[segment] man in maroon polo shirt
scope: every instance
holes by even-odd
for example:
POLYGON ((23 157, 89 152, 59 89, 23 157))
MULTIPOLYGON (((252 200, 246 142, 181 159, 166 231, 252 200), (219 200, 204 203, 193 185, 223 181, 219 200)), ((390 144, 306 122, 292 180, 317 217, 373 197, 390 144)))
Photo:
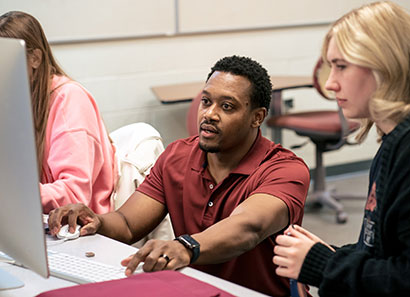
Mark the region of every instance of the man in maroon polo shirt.
POLYGON ((83 204, 65 206, 50 213, 49 224, 53 235, 58 232, 62 218, 68 216, 73 225, 77 220, 82 224, 81 235, 99 233, 131 244, 143 237, 156 227, 169 212, 177 239, 172 241, 150 240, 136 254, 122 261, 127 267, 126 275, 130 275, 141 261, 145 272, 180 268, 190 265, 197 269, 264 293, 275 296, 289 296, 289 280, 275 275, 275 266, 272 262, 274 237, 292 223, 301 224, 304 204, 309 184, 308 168, 302 160, 289 151, 261 136, 260 127, 268 112, 272 87, 267 71, 258 63, 246 57, 231 56, 219 60, 211 70, 204 88, 198 112, 199 135, 176 141, 169 145, 160 157, 143 183, 121 208, 114 212, 98 216, 83 204))

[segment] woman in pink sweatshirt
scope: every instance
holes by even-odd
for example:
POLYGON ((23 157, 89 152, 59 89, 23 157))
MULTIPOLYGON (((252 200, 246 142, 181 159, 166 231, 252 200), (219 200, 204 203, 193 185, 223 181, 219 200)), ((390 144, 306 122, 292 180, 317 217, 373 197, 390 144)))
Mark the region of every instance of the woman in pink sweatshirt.
POLYGON ((71 80, 58 65, 54 58, 50 47, 40 24, 33 16, 22 12, 13 11, 0 16, 0 36, 25 40, 27 53, 27 63, 31 92, 36 140, 37 156, 39 166, 40 188, 44 214, 53 209, 67 204, 80 202, 84 203, 97 213, 103 213, 111 210, 110 197, 117 175, 116 171, 115 150, 110 140, 95 101, 89 92, 78 83, 71 80))

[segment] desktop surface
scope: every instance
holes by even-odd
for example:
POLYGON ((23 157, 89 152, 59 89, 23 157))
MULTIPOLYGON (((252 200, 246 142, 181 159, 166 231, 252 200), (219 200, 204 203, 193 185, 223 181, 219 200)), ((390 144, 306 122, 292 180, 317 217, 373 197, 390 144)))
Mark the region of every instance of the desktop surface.
MULTIPOLYGON (((85 257, 86 252, 94 252, 94 257, 90 258, 96 261, 120 267, 120 261, 126 257, 136 252, 136 248, 108 238, 98 234, 94 235, 81 237, 80 238, 63 242, 49 236, 47 236, 47 246, 51 249, 81 257, 85 257)), ((9 297, 13 296, 25 297, 34 296, 45 291, 77 285, 78 284, 54 277, 46 279, 27 269, 13 265, 0 262, 0 267, 24 281, 25 287, 10 290, 0 291, 0 297, 9 297)), ((236 296, 251 297, 262 297, 266 295, 218 278, 189 267, 179 270, 184 274, 210 284, 236 296)))

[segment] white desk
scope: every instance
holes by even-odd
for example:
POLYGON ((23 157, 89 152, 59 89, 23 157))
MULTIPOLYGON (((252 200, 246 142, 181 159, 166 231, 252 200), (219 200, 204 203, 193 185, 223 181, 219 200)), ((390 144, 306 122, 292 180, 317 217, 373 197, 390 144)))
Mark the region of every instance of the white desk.
MULTIPOLYGON (((100 235, 95 235, 83 237, 70 241, 55 243, 49 237, 47 241, 51 249, 84 257, 85 253, 91 251, 95 253, 95 257, 88 259, 94 259, 99 262, 120 266, 120 261, 131 254, 135 253, 137 249, 133 247, 108 238, 100 235)), ((54 289, 76 285, 75 283, 52 277, 45 279, 33 272, 27 269, 5 263, 0 263, 0 267, 17 277, 25 283, 24 287, 16 289, 0 291, 0 297, 32 297, 42 292, 54 289)), ((251 297, 262 297, 266 295, 254 291, 227 281, 221 279, 188 267, 180 270, 180 272, 224 290, 236 296, 251 297)))

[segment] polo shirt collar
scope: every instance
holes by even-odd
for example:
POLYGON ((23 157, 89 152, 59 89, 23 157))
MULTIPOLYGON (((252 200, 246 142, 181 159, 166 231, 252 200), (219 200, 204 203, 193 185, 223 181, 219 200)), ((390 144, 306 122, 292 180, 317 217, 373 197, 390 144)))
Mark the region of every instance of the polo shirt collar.
POLYGON ((265 158, 268 151, 270 147, 270 141, 269 141, 261 135, 261 131, 262 130, 258 129, 258 134, 254 143, 251 147, 249 151, 245 155, 239 164, 231 173, 249 175, 260 165, 265 158))
MULTIPOLYGON (((265 158, 267 153, 271 146, 270 141, 265 138, 261 135, 261 131, 262 130, 258 129, 258 133, 255 141, 248 152, 245 155, 239 164, 231 173, 249 175, 260 165, 265 158)), ((199 148, 199 140, 197 137, 197 145, 195 145, 194 150, 193 156, 191 160, 191 168, 196 171, 201 172, 206 169, 207 165, 206 153, 199 148)))

